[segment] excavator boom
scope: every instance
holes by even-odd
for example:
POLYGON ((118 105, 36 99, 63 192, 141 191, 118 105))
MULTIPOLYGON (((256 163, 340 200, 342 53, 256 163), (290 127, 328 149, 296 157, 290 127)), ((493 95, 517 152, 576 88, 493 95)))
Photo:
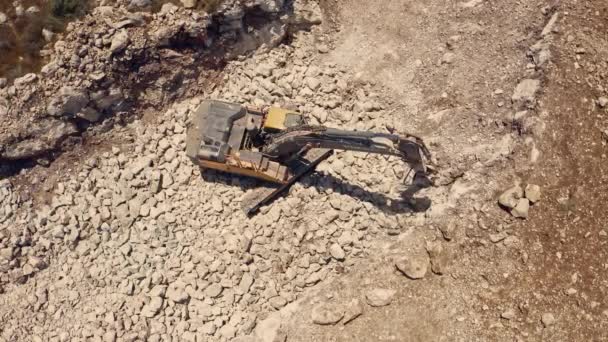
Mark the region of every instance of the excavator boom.
POLYGON ((329 128, 322 126, 299 126, 271 137, 270 143, 262 151, 273 158, 285 159, 306 150, 313 148, 322 148, 344 150, 399 156, 416 170, 425 170, 424 159, 430 159, 430 154, 427 148, 420 138, 411 135, 403 136, 391 134, 362 131, 351 131, 329 128))

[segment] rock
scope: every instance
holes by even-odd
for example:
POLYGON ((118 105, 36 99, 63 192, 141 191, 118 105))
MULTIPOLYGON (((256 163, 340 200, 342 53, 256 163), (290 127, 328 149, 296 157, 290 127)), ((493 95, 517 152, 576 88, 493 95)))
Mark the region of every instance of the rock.
POLYGON ((44 75, 48 76, 56 72, 60 67, 56 62, 50 62, 48 63, 42 67, 41 72, 44 75))
POLYGON ((305 80, 306 84, 310 89, 314 91, 318 89, 321 83, 317 78, 313 77, 307 77, 305 80))
POLYGON ((31 6, 27 8, 25 12, 29 15, 33 15, 39 13, 40 13, 40 8, 37 6, 31 6))
POLYGON ((249 336, 237 336, 234 340, 233 338, 232 342, 258 342, 254 336, 253 336, 247 335, 249 336))
POLYGON ((83 91, 65 86, 60 89, 58 96, 52 99, 47 106, 47 112, 49 115, 57 117, 67 115, 74 116, 86 106, 89 100, 88 95, 83 91))
POLYGON ((163 298, 161 297, 152 297, 149 303, 145 305, 144 306, 141 311, 141 315, 145 317, 151 318, 157 315, 160 311, 162 307, 163 303, 163 298))
POLYGON ((210 285, 205 289, 205 295, 209 297, 214 298, 219 297, 223 290, 223 287, 218 283, 214 283, 210 285))
POLYGON ((328 53, 330 49, 329 49, 328 45, 324 44, 319 44, 317 47, 318 52, 322 53, 323 54, 328 53))
POLYGON ((426 245, 426 249, 430 257, 431 269, 433 273, 440 275, 444 274, 446 272, 449 261, 449 255, 444 251, 442 244, 438 241, 432 242, 428 241, 426 245))
POLYGON ((0 248, 0 262, 8 262, 12 260, 13 258, 13 249, 12 247, 9 247, 5 248, 0 248))
POLYGON ((441 61, 442 64, 451 64, 453 63, 455 58, 455 54, 451 52, 448 52, 444 54, 441 61))
POLYGON ((2 12, 0 12, 0 25, 1 25, 7 22, 8 20, 8 18, 6 14, 2 12))
POLYGON ((608 107, 608 97, 600 97, 597 102, 598 104, 601 108, 605 108, 608 107))
POLYGON ((232 326, 229 324, 222 326, 219 331, 219 335, 223 337, 226 341, 230 341, 235 337, 236 333, 236 328, 232 326))
POLYGON ((265 12, 271 13, 275 13, 279 12, 282 8, 285 2, 285 0, 264 0, 262 1, 256 1, 259 5, 261 9, 265 12))
POLYGON ((440 229, 441 232, 443 237, 446 241, 450 241, 454 238, 454 234, 456 226, 456 224, 452 221, 449 222, 449 223, 445 225, 441 225, 439 229, 440 229))
POLYGON ((559 12, 557 12, 552 15, 552 16, 541 32, 541 36, 545 36, 552 32, 553 32, 555 25, 559 17, 559 12))
POLYGON ((369 305, 375 307, 387 306, 391 303, 393 298, 397 291, 393 290, 380 288, 376 288, 371 290, 366 293, 366 300, 369 305))
POLYGON ((76 117, 83 119, 89 122, 98 122, 101 117, 101 113, 100 113, 96 110, 90 107, 86 107, 77 113, 76 112, 76 117))
POLYGON ((176 303, 178 303, 182 304, 187 302, 190 298, 189 294, 186 292, 182 285, 178 286, 170 286, 168 289, 166 294, 167 298, 176 303))
MULTIPOLYGON (((204 324, 203 324, 201 329, 200 331, 207 335, 214 335, 217 329, 214 323, 215 322, 209 322, 204 324)), ((204 341, 205 341, 205 339, 201 339, 204 341)))
POLYGON ((95 81, 99 81, 103 80, 106 76, 107 75, 103 72, 95 72, 90 74, 89 73, 89 78, 95 81))
POLYGON ((255 67, 254 72, 256 76, 268 77, 272 75, 272 73, 273 67, 267 63, 260 63, 255 67))
POLYGON ((152 2, 152 0, 130 0, 129 5, 129 7, 134 8, 145 8, 151 6, 152 2))
POLYGON ((103 342, 115 342, 116 340, 116 331, 112 330, 109 330, 105 332, 102 338, 103 342))
POLYGON ((238 287, 242 293, 247 293, 252 285, 254 281, 254 279, 250 272, 246 272, 248 273, 244 273, 238 286, 238 287))
POLYGON ((504 207, 511 209, 515 208, 520 200, 524 195, 523 189, 519 186, 515 186, 510 188, 501 194, 497 202, 504 207))
POLYGON ((460 6, 464 8, 472 8, 482 3, 485 0, 470 0, 468 1, 459 3, 459 7, 460 6))
POLYGON ((512 97, 512 100, 514 103, 521 102, 527 103, 535 101, 536 95, 540 87, 540 81, 535 79, 525 79, 519 83, 516 88, 512 97))
POLYGON ((544 313, 541 318, 541 321, 545 327, 548 327, 555 324, 556 320, 553 314, 551 313, 544 313))
POLYGON ((322 124, 326 122, 328 117, 328 114, 324 109, 316 107, 317 108, 313 109, 311 114, 322 124))
POLYGON ((341 246, 339 244, 335 243, 329 247, 329 249, 330 255, 335 259, 339 261, 343 261, 345 258, 345 253, 341 246))
POLYGON ((106 110, 114 108, 119 106, 122 102, 124 98, 121 90, 116 88, 112 88, 107 95, 101 92, 95 93, 97 94, 92 94, 91 98, 95 103, 96 107, 101 110, 106 110))
POLYGON ((170 163, 177 155, 176 149, 170 148, 165 152, 164 158, 166 162, 170 163))
POLYGON ((110 48, 110 52, 113 54, 119 52, 123 50, 129 45, 130 41, 127 30, 122 29, 117 33, 116 33, 112 39, 110 48))
POLYGON ((33 73, 29 73, 21 77, 17 78, 13 81, 14 86, 18 87, 18 88, 26 85, 33 82, 37 79, 37 75, 33 73))
POLYGON ((539 66, 545 65, 546 64, 550 61, 551 57, 551 52, 548 48, 544 48, 538 53, 537 64, 539 66))
POLYGON ((345 325, 352 321, 358 317, 363 314, 363 308, 361 303, 359 299, 352 299, 347 305, 345 310, 344 319, 342 322, 345 325))
POLYGON ((42 34, 46 42, 50 42, 52 41, 55 34, 51 31, 45 28, 45 29, 42 30, 42 34))
POLYGON ((166 295, 167 290, 167 286, 165 285, 156 285, 150 290, 149 295, 151 297, 163 297, 163 299, 166 295))
POLYGON ((30 256, 28 259, 28 263, 38 270, 41 270, 47 267, 47 265, 45 261, 41 258, 37 256, 30 256))
POLYGON ((419 279, 423 278, 426 274, 428 265, 428 260, 426 257, 418 256, 413 256, 411 257, 405 257, 398 259, 395 263, 396 268, 401 272, 407 277, 411 279, 419 279))
POLYGON ((515 312, 513 309, 509 309, 501 313, 501 318, 508 320, 515 318, 515 312))
POLYGON ((257 322, 253 336, 255 336, 255 342, 274 342, 277 337, 278 337, 282 322, 281 314, 278 312, 274 312, 276 313, 271 313, 268 317, 261 321, 257 322))
POLYGON ((489 238, 492 243, 497 243, 507 238, 508 236, 508 234, 506 232, 502 231, 502 232, 495 234, 491 234, 490 233, 489 238))
POLYGON ((25 12, 25 10, 23 6, 21 4, 17 3, 17 5, 15 7, 15 15, 19 17, 23 16, 25 12))
POLYGON ((344 312, 334 305, 326 304, 322 304, 313 308, 311 315, 313 323, 321 325, 332 325, 338 323, 344 316, 344 312))
POLYGON ((184 7, 185 8, 192 8, 196 7, 197 3, 197 0, 180 0, 184 7))
POLYGON ((151 156, 143 156, 145 157, 140 157, 138 160, 133 163, 130 169, 130 170, 133 175, 137 175, 145 169, 146 169, 152 165, 153 159, 151 156))
POLYGON ((2 77, 1 79, 0 77, 0 89, 4 88, 8 84, 8 80, 7 79, 2 77))
POLYGON ((539 201, 541 197, 541 193, 540 186, 532 184, 528 184, 525 189, 525 196, 531 203, 535 203, 539 201))
POLYGON ((279 309, 283 307, 287 304, 287 300, 284 298, 280 296, 276 296, 271 298, 270 298, 268 302, 274 308, 278 310, 279 309))
POLYGON ((78 130, 74 124, 58 120, 40 120, 30 125, 30 131, 33 137, 29 139, 22 140, 11 145, 6 146, 4 151, 1 155, 4 159, 13 160, 27 159, 38 156, 53 149, 62 141, 67 137, 78 132, 78 130))
POLYGON ((530 205, 529 199, 523 198, 521 199, 520 199, 517 205, 511 211, 511 213, 514 217, 519 218, 527 219, 530 205))

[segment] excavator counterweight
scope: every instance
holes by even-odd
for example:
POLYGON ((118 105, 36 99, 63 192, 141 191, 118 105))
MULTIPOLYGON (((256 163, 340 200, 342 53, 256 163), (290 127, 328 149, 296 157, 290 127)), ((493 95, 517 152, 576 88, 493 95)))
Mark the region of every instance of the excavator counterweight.
POLYGON ((189 158, 203 169, 212 169, 240 175, 253 177, 278 184, 278 188, 252 204, 246 210, 249 215, 253 214, 263 205, 268 203, 285 191, 301 177, 313 171, 317 165, 330 156, 334 149, 391 155, 401 157, 415 172, 417 177, 426 177, 427 172, 426 161, 430 160, 430 153, 421 139, 410 134, 402 136, 393 134, 342 130, 320 126, 309 125, 304 116, 286 109, 274 107, 259 109, 226 102, 209 100, 202 103, 195 113, 187 132, 186 151, 189 158))

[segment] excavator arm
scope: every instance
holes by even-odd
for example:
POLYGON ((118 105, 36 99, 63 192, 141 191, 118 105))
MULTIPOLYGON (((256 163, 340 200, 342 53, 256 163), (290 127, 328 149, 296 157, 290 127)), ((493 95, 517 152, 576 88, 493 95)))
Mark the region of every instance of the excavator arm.
POLYGON ((286 160, 314 148, 320 148, 355 151, 397 156, 400 157, 418 173, 427 173, 425 160, 430 160, 431 156, 426 146, 420 138, 410 135, 403 136, 392 134, 368 132, 364 131, 350 131, 318 126, 299 126, 271 136, 263 151, 268 157, 280 160, 286 160))

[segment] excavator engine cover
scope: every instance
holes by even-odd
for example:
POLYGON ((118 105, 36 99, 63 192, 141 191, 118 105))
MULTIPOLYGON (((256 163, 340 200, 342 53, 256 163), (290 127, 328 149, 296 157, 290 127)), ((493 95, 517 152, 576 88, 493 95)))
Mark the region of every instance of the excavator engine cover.
POLYGON ((302 125, 306 123, 304 119, 301 115, 290 110, 285 109, 277 107, 271 107, 268 111, 264 125, 264 129, 270 132, 279 132, 285 130, 285 129, 302 125))
POLYGON ((218 101, 205 101, 200 106, 194 116, 194 121, 187 132, 186 153, 192 159, 203 158, 201 159, 211 160, 223 163, 230 148, 228 143, 233 123, 246 115, 246 110, 243 106, 236 104, 218 101))

